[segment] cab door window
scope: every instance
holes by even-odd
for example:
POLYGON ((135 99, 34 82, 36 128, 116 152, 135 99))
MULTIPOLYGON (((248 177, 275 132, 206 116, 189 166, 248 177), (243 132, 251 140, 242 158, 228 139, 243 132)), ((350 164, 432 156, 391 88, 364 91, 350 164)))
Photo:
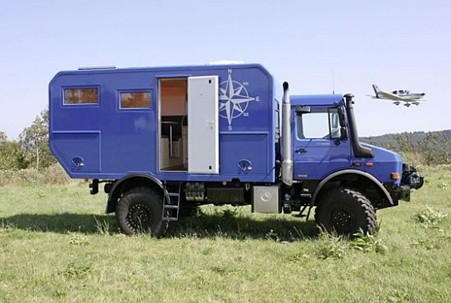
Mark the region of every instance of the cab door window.
POLYGON ((314 109, 309 113, 304 113, 297 116, 297 135, 299 139, 318 139, 322 138, 325 139, 329 138, 336 139, 340 138, 340 128, 339 117, 337 108, 325 108, 321 109, 314 109))

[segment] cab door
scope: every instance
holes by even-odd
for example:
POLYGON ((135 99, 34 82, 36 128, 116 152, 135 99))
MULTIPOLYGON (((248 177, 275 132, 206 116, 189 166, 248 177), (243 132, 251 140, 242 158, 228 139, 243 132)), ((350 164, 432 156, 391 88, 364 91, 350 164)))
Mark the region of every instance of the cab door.
POLYGON ((347 139, 345 128, 340 126, 341 125, 337 108, 312 108, 311 112, 299 114, 292 113, 295 126, 292 131, 293 137, 293 151, 294 173, 294 179, 299 180, 321 180, 332 172, 342 169, 348 168, 350 164, 350 154, 351 148, 349 139, 347 139))

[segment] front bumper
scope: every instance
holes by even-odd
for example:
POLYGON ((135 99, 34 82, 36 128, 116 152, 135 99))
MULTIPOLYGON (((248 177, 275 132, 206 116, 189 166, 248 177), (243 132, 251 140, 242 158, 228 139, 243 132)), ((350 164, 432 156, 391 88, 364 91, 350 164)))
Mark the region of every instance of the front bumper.
POLYGON ((397 199, 399 200, 403 200, 409 202, 410 200, 411 187, 407 185, 402 185, 398 188, 397 193, 397 199))
POLYGON ((398 189, 397 192, 398 199, 406 201, 410 201, 410 194, 411 190, 416 189, 420 189, 424 184, 424 177, 420 174, 417 171, 414 167, 407 164, 403 164, 403 170, 402 175, 401 184, 398 189))
POLYGON ((401 182, 401 185, 405 185, 410 186, 411 189, 418 189, 422 187, 424 183, 424 177, 420 174, 417 171, 414 167, 407 164, 403 164, 403 170, 401 182))

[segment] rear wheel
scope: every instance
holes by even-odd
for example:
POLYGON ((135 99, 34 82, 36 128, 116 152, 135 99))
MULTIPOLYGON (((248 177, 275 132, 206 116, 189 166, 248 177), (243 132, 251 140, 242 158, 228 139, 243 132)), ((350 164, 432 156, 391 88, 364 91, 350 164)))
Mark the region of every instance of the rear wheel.
POLYGON ((162 218, 162 213, 163 195, 150 188, 144 187, 138 187, 127 191, 119 201, 116 210, 116 218, 119 226, 122 232, 128 235, 131 235, 141 233, 148 233, 156 237, 163 236, 166 230, 166 225, 162 218))
POLYGON ((331 233, 336 233, 339 235, 351 236, 361 229, 365 233, 373 233, 376 228, 376 215, 375 210, 370 201, 361 193, 347 188, 335 188, 328 191, 321 196, 315 214, 315 219, 318 226, 331 233))

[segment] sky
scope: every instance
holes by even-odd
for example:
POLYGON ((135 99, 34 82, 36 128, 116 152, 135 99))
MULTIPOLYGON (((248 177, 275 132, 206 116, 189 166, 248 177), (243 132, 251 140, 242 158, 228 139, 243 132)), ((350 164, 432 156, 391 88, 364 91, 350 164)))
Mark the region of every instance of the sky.
POLYGON ((33 121, 48 105, 48 83, 58 71, 90 66, 138 67, 184 65, 201 65, 220 60, 234 60, 249 63, 259 63, 266 67, 279 82, 289 81, 291 94, 354 93, 356 102, 355 109, 360 136, 375 136, 390 133, 451 129, 451 25, 451 0, 416 1, 406 0, 354 1, 350 0, 286 1, 262 0, 199 1, 191 0, 154 1, 83 0, 71 1, 49 0, 32 1, 18 0, 0 0, 0 131, 5 132, 9 139, 17 139, 24 128, 30 126, 33 121), (367 96, 373 94, 372 83, 386 90, 407 89, 426 93, 426 101, 418 106, 396 106, 389 101, 375 100, 367 96))

